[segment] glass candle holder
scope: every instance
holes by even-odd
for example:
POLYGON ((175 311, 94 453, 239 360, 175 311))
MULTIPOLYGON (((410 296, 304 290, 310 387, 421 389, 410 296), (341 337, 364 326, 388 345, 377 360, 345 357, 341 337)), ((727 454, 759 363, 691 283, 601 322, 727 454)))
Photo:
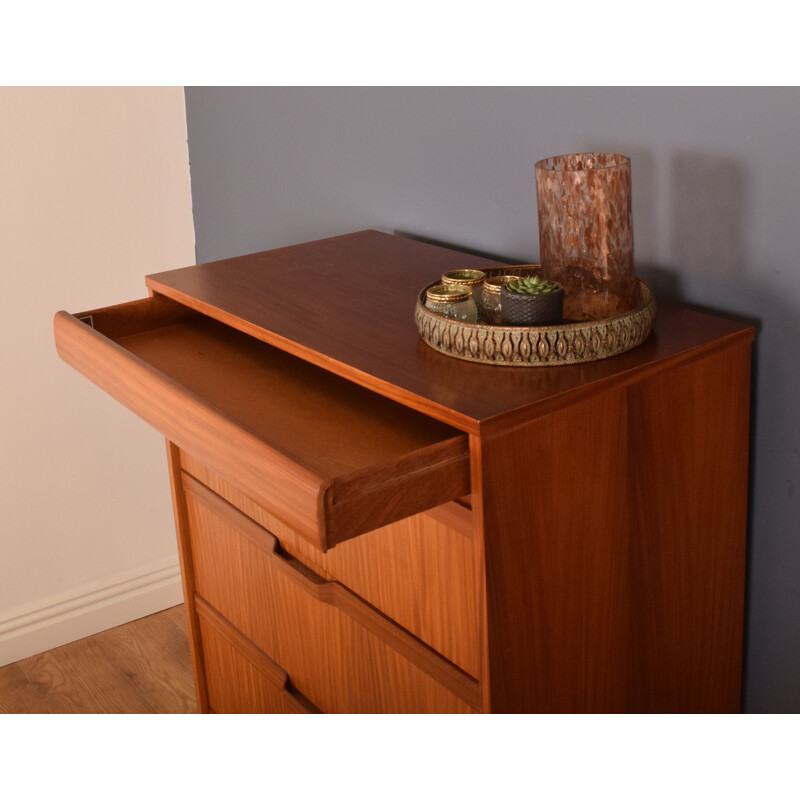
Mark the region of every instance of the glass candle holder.
POLYGON ((463 269, 445 272, 441 279, 443 284, 469 288, 477 304, 479 302, 485 278, 485 274, 483 271, 471 269, 463 269))
POLYGON ((580 153, 550 157, 535 164, 539 227, 540 257, 545 275, 564 286, 563 316, 572 321, 610 318, 626 312, 635 306, 637 290, 633 264, 633 238, 630 158, 614 153, 580 153))
POLYGON ((427 289, 425 305, 432 311, 445 317, 463 322, 476 323, 478 318, 477 306, 470 289, 462 286, 439 284, 427 289))

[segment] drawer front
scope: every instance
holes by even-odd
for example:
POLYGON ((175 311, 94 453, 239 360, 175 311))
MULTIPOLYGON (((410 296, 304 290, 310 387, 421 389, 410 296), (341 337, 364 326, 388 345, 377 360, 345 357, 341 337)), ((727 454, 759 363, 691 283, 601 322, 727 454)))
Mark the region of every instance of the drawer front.
POLYGON ((323 712, 338 713, 455 713, 479 710, 480 700, 477 681, 365 603, 337 582, 326 580, 280 550, 274 536, 204 486, 187 479, 186 506, 195 585, 200 607, 205 602, 287 672, 295 689, 323 712))
POLYGON ((292 688, 287 674, 265 654, 253 645, 238 631, 227 623, 207 605, 200 601, 196 604, 199 620, 202 656, 204 660, 209 711, 217 713, 269 713, 273 714, 296 713, 312 713, 318 710, 292 688))
POLYGON ((85 313, 82 319, 59 311, 53 324, 59 356, 183 449, 208 464, 323 551, 363 533, 469 493, 469 445, 465 434, 166 299, 156 297, 85 313))
POLYGON ((394 523, 341 544, 325 553, 314 547, 262 507, 182 450, 179 455, 181 468, 207 486, 275 536, 283 549, 326 578, 343 584, 368 603, 412 633, 473 677, 480 676, 479 617, 478 612, 480 591, 476 571, 475 544, 471 511, 462 505, 451 503, 394 523))

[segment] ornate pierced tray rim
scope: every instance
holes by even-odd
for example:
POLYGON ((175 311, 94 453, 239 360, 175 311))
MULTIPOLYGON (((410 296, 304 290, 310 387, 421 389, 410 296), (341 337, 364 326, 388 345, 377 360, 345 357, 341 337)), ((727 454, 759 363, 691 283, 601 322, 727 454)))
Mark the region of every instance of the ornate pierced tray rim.
MULTIPOLYGON (((618 316, 605 319, 535 327, 493 325, 484 323, 469 323, 445 318, 427 309, 424 304, 425 292, 433 283, 423 289, 417 297, 415 320, 421 337, 426 344, 445 355, 473 362, 494 365, 531 367, 576 364, 605 359, 626 352, 644 342, 651 332, 656 313, 656 304, 652 292, 647 284, 639 279, 641 301, 638 307, 618 316)), ((487 274, 503 274, 503 268, 495 270, 486 270, 487 274)))

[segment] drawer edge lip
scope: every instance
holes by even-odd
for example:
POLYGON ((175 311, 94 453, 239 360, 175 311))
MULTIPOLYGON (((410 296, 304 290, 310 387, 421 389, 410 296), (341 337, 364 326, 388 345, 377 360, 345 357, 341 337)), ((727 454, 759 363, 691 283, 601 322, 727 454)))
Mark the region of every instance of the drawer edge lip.
POLYGON ((323 488, 320 498, 320 517, 325 530, 324 551, 359 535, 451 502, 471 492, 471 483, 469 441, 466 434, 460 434, 416 450, 390 462, 330 480, 323 488), (403 502, 398 505, 398 497, 403 497, 403 502))

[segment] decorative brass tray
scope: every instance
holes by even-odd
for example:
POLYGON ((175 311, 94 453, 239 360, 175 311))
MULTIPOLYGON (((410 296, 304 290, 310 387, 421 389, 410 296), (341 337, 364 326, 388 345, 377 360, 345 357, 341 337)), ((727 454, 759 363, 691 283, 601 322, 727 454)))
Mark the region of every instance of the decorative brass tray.
MULTIPOLYGON (((623 353, 641 344, 650 334, 656 314, 656 304, 650 288, 639 280, 640 302, 636 308, 619 316, 605 319, 537 327, 503 326, 484 322, 468 323, 443 317, 427 309, 424 304, 426 287, 418 296, 415 313, 415 320, 423 341, 436 350, 449 356, 469 361, 496 365, 530 367, 567 365, 599 360, 623 353)), ((513 268, 484 269, 488 277, 513 272, 513 268)))

